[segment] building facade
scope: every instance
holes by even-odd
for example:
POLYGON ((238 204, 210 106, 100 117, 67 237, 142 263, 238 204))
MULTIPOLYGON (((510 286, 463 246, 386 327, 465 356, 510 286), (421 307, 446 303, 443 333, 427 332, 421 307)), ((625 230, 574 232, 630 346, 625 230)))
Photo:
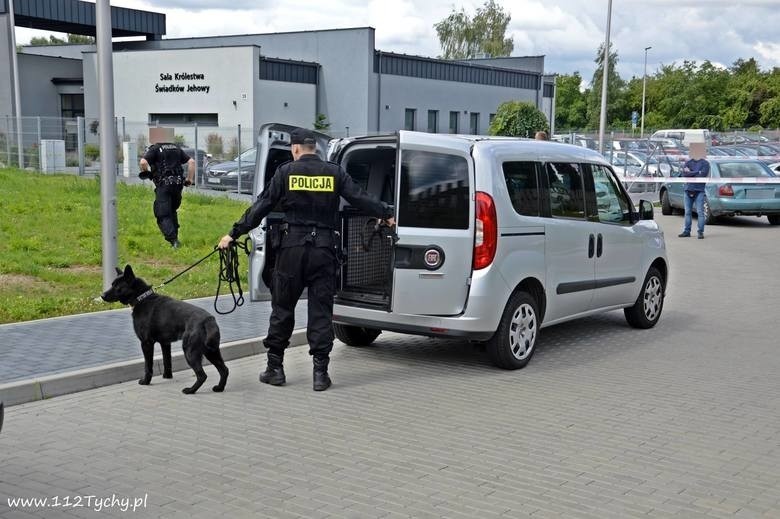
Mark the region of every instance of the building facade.
MULTIPOLYGON (((320 113, 330 125, 329 132, 334 136, 390 132, 401 129, 436 132, 485 134, 498 106, 505 101, 522 100, 533 104, 552 117, 553 78, 544 74, 544 56, 452 61, 387 52, 375 49, 375 30, 369 26, 349 29, 175 39, 149 38, 145 41, 115 41, 113 61, 116 116, 136 124, 182 126, 188 125, 257 128, 268 121, 311 127, 320 113)), ((98 119, 97 57, 93 46, 60 46, 24 47, 18 52, 23 116, 64 117, 81 116, 98 119)), ((0 82, 0 115, 14 115, 9 58, 2 53, 3 37, 7 39, 10 23, 0 1, 0 71, 9 71, 0 82)))

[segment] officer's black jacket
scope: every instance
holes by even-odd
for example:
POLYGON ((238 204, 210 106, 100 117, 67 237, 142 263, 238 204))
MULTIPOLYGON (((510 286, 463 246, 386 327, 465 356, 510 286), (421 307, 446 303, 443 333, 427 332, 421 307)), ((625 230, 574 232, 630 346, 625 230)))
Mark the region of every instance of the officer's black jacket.
POLYGON ((370 215, 386 219, 394 215, 388 205, 371 196, 348 175, 338 164, 322 161, 317 155, 307 154, 294 161, 283 164, 279 167, 268 185, 255 202, 233 226, 229 236, 235 239, 258 226, 261 222, 276 206, 281 200, 281 207, 285 214, 285 222, 292 226, 304 226, 338 230, 338 217, 339 201, 342 196, 351 204, 370 215))

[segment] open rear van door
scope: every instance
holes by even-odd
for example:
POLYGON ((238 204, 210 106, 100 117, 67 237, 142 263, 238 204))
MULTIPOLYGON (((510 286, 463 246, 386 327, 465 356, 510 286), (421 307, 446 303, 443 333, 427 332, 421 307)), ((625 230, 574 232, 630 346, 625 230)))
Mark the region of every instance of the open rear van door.
MULTIPOLYGON (((257 139, 257 156, 253 192, 255 199, 260 196, 280 165, 292 160, 290 140, 290 132, 298 127, 279 123, 269 123, 260 128, 257 139)), ((249 252, 249 270, 250 300, 255 301, 266 299, 269 293, 268 287, 275 262, 275 251, 268 248, 266 241, 266 233, 264 229, 281 221, 283 214, 278 206, 264 221, 261 225, 249 232, 250 243, 249 252)), ((324 161, 327 154, 330 137, 325 134, 314 132, 317 138, 317 153, 324 161)))

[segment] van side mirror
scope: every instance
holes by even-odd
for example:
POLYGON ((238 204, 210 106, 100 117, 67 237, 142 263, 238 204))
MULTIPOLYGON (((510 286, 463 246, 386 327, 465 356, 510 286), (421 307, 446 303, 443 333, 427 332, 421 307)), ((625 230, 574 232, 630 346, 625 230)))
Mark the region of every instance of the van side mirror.
POLYGON ((640 200, 639 205, 639 216, 640 220, 654 220, 654 209, 652 203, 646 200, 640 200))

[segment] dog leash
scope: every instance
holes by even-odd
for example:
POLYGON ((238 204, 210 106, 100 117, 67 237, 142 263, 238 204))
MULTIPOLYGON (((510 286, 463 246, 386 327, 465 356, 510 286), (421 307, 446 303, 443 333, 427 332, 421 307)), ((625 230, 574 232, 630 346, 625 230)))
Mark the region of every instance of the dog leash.
POLYGON ((233 241, 227 249, 220 249, 215 246, 213 251, 174 276, 155 287, 155 290, 161 289, 218 252, 220 256, 220 266, 217 289, 214 301, 214 308, 217 313, 221 315, 225 315, 233 312, 238 307, 243 305, 245 301, 243 295, 243 291, 240 282, 239 263, 237 249, 239 248, 248 254, 248 246, 244 243, 233 241), (217 305, 221 290, 221 286, 224 281, 228 284, 233 301, 233 307, 227 311, 221 311, 217 305), (232 285, 235 284, 237 289, 238 295, 237 294, 232 285))

